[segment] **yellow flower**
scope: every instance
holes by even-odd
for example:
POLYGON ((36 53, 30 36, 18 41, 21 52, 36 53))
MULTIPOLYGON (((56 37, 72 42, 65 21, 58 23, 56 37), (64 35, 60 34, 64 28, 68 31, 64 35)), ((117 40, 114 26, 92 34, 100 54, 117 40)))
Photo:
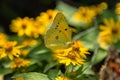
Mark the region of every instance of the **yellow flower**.
POLYGON ((89 48, 84 48, 81 42, 78 41, 74 42, 74 43, 70 48, 64 49, 56 50, 54 56, 55 59, 59 61, 58 62, 66 65, 67 66, 71 64, 74 65, 80 65, 85 63, 86 55, 87 54, 89 54, 88 49, 89 48))
POLYGON ((14 80, 25 80, 21 77, 17 78, 14 80))
POLYGON ((45 32, 47 28, 52 22, 58 11, 56 10, 50 10, 52 9, 48 10, 45 12, 39 13, 41 14, 37 17, 36 18, 36 22, 35 20, 36 23, 35 24, 37 28, 36 27, 36 32, 39 32, 39 34, 43 35, 45 32))
POLYGON ((7 40, 6 41, 6 37, 4 33, 0 33, 0 46, 3 46, 7 40))
POLYGON ((31 18, 26 17, 24 18, 20 18, 20 17, 12 21, 11 26, 10 24, 10 28, 12 32, 15 32, 19 35, 17 36, 21 36, 25 35, 31 37, 32 33, 33 25, 33 19, 31 18))
POLYGON ((55 79, 56 80, 72 80, 66 77, 62 77, 60 76, 55 79))
POLYGON ((12 61, 10 66, 13 70, 15 68, 19 68, 29 66, 30 62, 30 61, 24 59, 19 57, 20 58, 16 58, 13 62, 12 61))
POLYGON ((87 7, 79 7, 78 11, 74 13, 71 19, 73 19, 73 21, 77 23, 81 23, 90 24, 93 20, 95 18, 96 14, 95 10, 91 9, 93 8, 87 7))
POLYGON ((103 2, 98 5, 103 9, 107 9, 108 7, 107 3, 105 2, 103 2))
POLYGON ((22 50, 21 53, 21 55, 26 56, 29 54, 29 50, 22 50))
POLYGON ((22 45, 27 46, 33 46, 37 44, 39 42, 37 40, 30 38, 26 39, 22 42, 22 45))
POLYGON ((43 35, 45 32, 47 28, 51 23, 57 13, 57 10, 48 10, 45 12, 40 13, 40 15, 35 18, 36 19, 26 17, 22 18, 18 18, 12 21, 11 26, 10 24, 10 28, 12 32, 16 32, 18 35, 19 36, 23 36, 24 35, 30 37, 38 38, 40 36, 38 35, 43 35))
POLYGON ((19 57, 20 54, 21 56, 21 50, 20 49, 24 46, 17 46, 16 47, 17 43, 16 41, 10 41, 12 42, 9 41, 5 43, 0 49, 0 59, 1 59, 7 56, 12 60, 15 58, 13 57, 19 57))
POLYGON ((46 12, 48 16, 48 20, 49 18, 50 24, 52 22, 55 16, 58 12, 59 11, 55 10, 50 9, 46 11, 46 12))
POLYGON ((106 19, 104 19, 104 25, 100 25, 100 30, 102 31, 100 31, 98 40, 100 44, 101 48, 102 47, 108 46, 114 43, 118 40, 120 40, 120 20, 119 20, 115 22, 112 18, 108 20, 106 19))
POLYGON ((91 8, 93 8, 96 12, 98 14, 102 14, 103 10, 105 10, 109 7, 108 6, 106 2, 103 2, 95 6, 91 6, 91 8))
POLYGON ((120 15, 120 3, 117 3, 116 5, 115 12, 116 14, 120 15))

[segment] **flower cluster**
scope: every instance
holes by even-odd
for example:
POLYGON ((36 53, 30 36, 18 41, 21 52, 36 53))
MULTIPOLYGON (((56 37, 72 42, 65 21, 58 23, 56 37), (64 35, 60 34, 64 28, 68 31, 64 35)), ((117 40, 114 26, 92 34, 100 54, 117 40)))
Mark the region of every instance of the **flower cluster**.
POLYGON ((19 57, 22 55, 24 56, 27 55, 29 52, 29 50, 25 50, 21 49, 26 45, 18 44, 18 42, 16 41, 11 41, 7 40, 6 35, 2 33, 0 33, 0 39, 1 37, 0 41, 1 39, 0 50, 0 61, 6 58, 7 56, 11 61, 11 67, 10 68, 14 69, 15 68, 19 68, 24 67, 29 65, 31 63, 27 60, 23 60, 25 59, 19 57))
POLYGON ((107 4, 104 2, 102 2, 102 3, 96 6, 94 5, 89 7, 87 6, 80 6, 77 11, 73 14, 72 19, 73 21, 80 24, 80 23, 83 24, 91 24, 95 18, 96 16, 97 15, 102 13, 102 10, 107 9, 107 4))
POLYGON ((55 16, 57 12, 57 10, 48 10, 48 11, 40 13, 40 15, 35 18, 36 19, 27 17, 21 18, 19 17, 13 20, 10 26, 10 30, 13 32, 17 33, 19 37, 20 36, 24 36, 23 35, 30 37, 38 38, 40 36, 38 35, 43 35, 44 34, 46 29, 51 23, 55 16))
POLYGON ((67 66, 71 65, 69 64, 76 65, 81 65, 85 63, 86 55, 87 54, 89 54, 88 49, 89 48, 85 48, 82 43, 83 42, 77 41, 75 42, 74 42, 72 46, 69 48, 65 49, 55 50, 54 58, 57 60, 58 60, 58 62, 66 65, 67 66))

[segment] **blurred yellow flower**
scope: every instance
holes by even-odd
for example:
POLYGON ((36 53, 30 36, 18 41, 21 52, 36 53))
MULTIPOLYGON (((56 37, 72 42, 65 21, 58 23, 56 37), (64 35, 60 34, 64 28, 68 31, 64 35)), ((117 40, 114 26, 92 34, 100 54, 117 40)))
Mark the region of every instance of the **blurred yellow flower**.
POLYGON ((36 23, 36 25, 37 29, 36 27, 37 32, 40 32, 38 33, 43 35, 48 27, 52 22, 58 11, 57 10, 53 10, 51 9, 49 10, 48 10, 45 12, 40 13, 40 15, 36 17, 36 22, 35 20, 36 23))
POLYGON ((100 7, 103 9, 107 9, 108 7, 107 3, 105 2, 103 2, 99 4, 99 8, 100 7))
POLYGON ((6 43, 7 39, 6 41, 6 35, 4 33, 0 33, 0 46, 2 46, 6 43))
POLYGON ((15 68, 19 68, 29 66, 30 62, 30 61, 24 59, 19 57, 20 58, 15 58, 13 62, 11 62, 10 68, 14 69, 15 68))
POLYGON ((100 30, 101 30, 99 34, 98 40, 100 44, 101 47, 109 46, 109 45, 113 44, 117 41, 120 40, 120 20, 116 21, 115 21, 111 18, 112 19, 107 20, 109 19, 104 19, 104 25, 100 25, 100 30))
POLYGON ((102 14, 104 9, 105 11, 108 7, 107 3, 105 2, 103 2, 101 3, 100 4, 91 6, 91 8, 95 10, 96 12, 96 14, 102 14))
POLYGON ((73 14, 72 19, 71 17, 72 21, 73 21, 77 23, 81 23, 90 24, 93 20, 95 18, 96 14, 95 10, 91 9, 93 8, 87 7, 79 7, 77 11, 73 14))
POLYGON ((66 77, 62 77, 60 76, 55 79, 56 80, 72 80, 66 77))
POLYGON ((115 13, 119 15, 120 15, 120 3, 117 3, 115 9, 115 13))
POLYGON ((22 46, 17 46, 16 47, 17 43, 16 41, 9 41, 5 43, 0 49, 0 59, 4 58, 4 57, 8 56, 11 61, 12 59, 13 61, 14 57, 19 57, 20 54, 21 56, 21 50, 20 49, 24 46, 20 45, 22 46))
POLYGON ((27 36, 31 37, 32 33, 31 34, 33 27, 33 19, 31 18, 26 17, 24 18, 19 18, 21 17, 18 18, 13 20, 10 26, 10 28, 12 32, 16 32, 18 35, 19 36, 27 35, 27 36))
POLYGON ((26 38, 28 39, 23 40, 22 45, 27 46, 33 46, 37 44, 39 42, 37 40, 30 38, 26 38))
POLYGON ((82 43, 78 41, 74 42, 74 44, 69 48, 65 49, 55 50, 54 58, 57 60, 58 60, 58 62, 66 65, 67 66, 71 64, 74 65, 80 65, 85 63, 86 55, 87 54, 89 54, 88 49, 88 48, 83 47, 82 43))
POLYGON ((17 78, 14 80, 25 80, 21 77, 17 78))
POLYGON ((21 53, 21 55, 26 56, 29 54, 29 50, 22 50, 21 53))
POLYGON ((23 36, 24 35, 30 37, 38 38, 39 36, 44 34, 48 26, 50 25, 58 11, 56 10, 48 10, 45 12, 41 12, 40 15, 35 18, 36 19, 26 17, 22 18, 19 17, 19 18, 13 20, 10 26, 10 28, 12 32, 16 32, 18 35, 19 36, 23 36))

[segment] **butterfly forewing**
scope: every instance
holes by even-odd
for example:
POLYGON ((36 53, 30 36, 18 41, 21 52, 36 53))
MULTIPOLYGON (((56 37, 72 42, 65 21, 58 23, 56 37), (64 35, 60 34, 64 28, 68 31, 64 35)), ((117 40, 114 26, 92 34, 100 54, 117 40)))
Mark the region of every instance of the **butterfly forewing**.
POLYGON ((72 32, 69 26, 68 25, 66 20, 63 14, 62 13, 58 13, 55 18, 52 24, 48 30, 46 31, 45 38, 45 43, 46 47, 51 48, 63 48, 67 46, 67 43, 68 45, 71 41, 71 36, 72 32))

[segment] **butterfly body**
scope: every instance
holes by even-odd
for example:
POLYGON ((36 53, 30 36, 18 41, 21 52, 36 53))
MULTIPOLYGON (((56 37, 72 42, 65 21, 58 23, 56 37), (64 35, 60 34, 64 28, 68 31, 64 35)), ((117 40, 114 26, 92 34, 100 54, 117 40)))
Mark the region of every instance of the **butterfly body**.
POLYGON ((58 12, 53 22, 46 32, 45 37, 44 38, 46 47, 50 48, 51 49, 56 49, 65 48, 69 46, 70 43, 71 45, 72 39, 71 38, 72 34, 72 30, 71 29, 68 25, 66 20, 64 16, 60 11, 59 14, 58 12))

